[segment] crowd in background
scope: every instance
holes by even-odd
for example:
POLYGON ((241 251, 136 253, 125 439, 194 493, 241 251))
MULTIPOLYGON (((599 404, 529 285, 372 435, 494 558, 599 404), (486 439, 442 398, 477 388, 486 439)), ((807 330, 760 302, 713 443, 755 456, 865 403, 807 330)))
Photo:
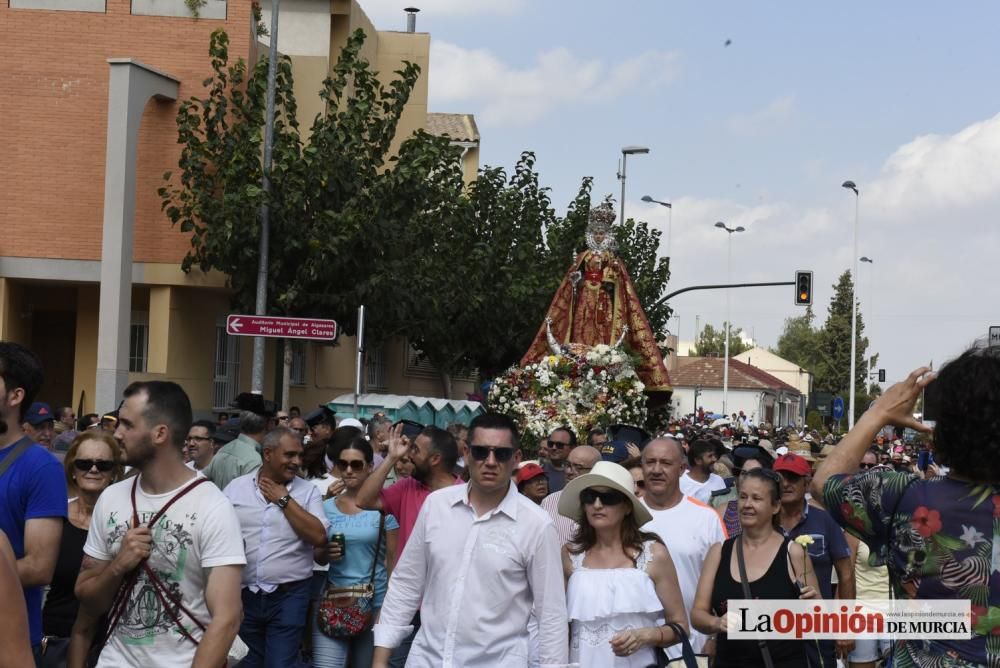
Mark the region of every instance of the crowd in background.
POLYGON ((195 421, 184 389, 168 380, 133 383, 115 412, 79 416, 35 400, 45 377, 35 354, 15 344, 0 341, 0 590, 23 591, 23 605, 7 605, 0 628, 0 665, 257 666, 651 666, 712 656, 715 666, 875 666, 892 654, 897 665, 997 665, 990 611, 1000 607, 990 559, 1000 538, 993 529, 1000 472, 995 458, 1000 360, 974 349, 943 368, 934 381, 944 404, 935 431, 912 417, 917 396, 936 378, 922 369, 888 391, 845 437, 755 423, 741 412, 722 419, 699 411, 650 433, 629 424, 592 429, 584 435, 560 426, 532 449, 508 417, 488 413, 444 429, 376 414, 369 419, 340 418, 328 408, 282 411, 256 394, 237 397, 233 415, 195 421), (970 641, 786 640, 759 642, 729 639, 728 600, 744 598, 885 598, 892 595, 911 598, 970 598, 975 616, 975 636, 970 641))

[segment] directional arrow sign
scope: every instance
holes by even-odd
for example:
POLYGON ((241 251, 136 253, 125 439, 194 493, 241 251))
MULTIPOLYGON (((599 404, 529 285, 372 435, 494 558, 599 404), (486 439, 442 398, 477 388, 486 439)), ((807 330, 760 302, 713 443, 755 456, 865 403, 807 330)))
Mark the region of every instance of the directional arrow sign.
POLYGON ((324 319, 266 316, 242 315, 232 314, 227 317, 226 327, 228 334, 240 336, 258 336, 274 338, 285 338, 315 340, 334 340, 337 335, 337 324, 335 320, 324 319))

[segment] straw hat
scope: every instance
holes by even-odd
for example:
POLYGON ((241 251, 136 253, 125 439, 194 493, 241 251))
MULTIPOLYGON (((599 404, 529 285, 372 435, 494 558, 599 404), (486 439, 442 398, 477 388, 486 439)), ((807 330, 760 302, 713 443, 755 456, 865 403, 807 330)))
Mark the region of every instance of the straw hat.
POLYGON ((598 461, 594 466, 590 473, 579 476, 567 484, 561 493, 558 505, 559 514, 575 521, 580 521, 582 516, 582 509, 580 499, 580 492, 588 488, 601 486, 610 488, 623 493, 631 504, 637 525, 642 526, 652 520, 651 512, 638 500, 633 491, 634 483, 631 473, 626 469, 618 464, 605 461, 598 461))
POLYGON ((813 455, 809 447, 800 448, 791 450, 791 453, 803 458, 804 459, 813 464, 816 460, 813 455))

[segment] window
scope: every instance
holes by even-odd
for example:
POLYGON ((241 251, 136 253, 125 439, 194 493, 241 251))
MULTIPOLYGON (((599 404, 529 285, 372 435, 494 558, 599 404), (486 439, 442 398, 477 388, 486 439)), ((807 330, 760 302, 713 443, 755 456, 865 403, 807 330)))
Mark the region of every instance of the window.
POLYGON ((215 367, 213 395, 213 409, 226 411, 231 410, 229 405, 235 398, 238 393, 238 389, 240 370, 240 337, 228 336, 224 320, 217 324, 216 333, 215 367))
POLYGON ((145 373, 147 369, 148 351, 148 316, 142 317, 145 315, 135 314, 130 328, 129 347, 129 372, 136 373, 145 373))
POLYGON ((291 351, 290 384, 295 385, 305 385, 306 381, 305 377, 306 363, 307 342, 303 340, 286 340, 286 345, 290 345, 291 351))
MULTIPOLYGON (((406 364, 404 373, 406 376, 437 379, 441 376, 438 371, 430 361, 426 358, 421 356, 419 351, 410 344, 407 339, 406 344, 406 364)), ((465 374, 457 374, 453 376, 453 380, 475 382, 478 373, 475 369, 465 374)))
POLYGON ((386 357, 385 344, 377 348, 368 350, 366 364, 367 370, 366 381, 366 392, 379 391, 383 392, 388 389, 387 380, 386 357))

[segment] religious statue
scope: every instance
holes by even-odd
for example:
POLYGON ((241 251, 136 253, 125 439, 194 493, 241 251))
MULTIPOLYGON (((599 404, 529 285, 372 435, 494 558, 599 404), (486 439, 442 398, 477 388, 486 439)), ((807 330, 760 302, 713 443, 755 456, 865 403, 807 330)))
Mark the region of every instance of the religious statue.
POLYGON ((587 249, 578 255, 558 288, 536 337, 521 362, 522 367, 538 361, 550 352, 553 344, 579 350, 600 344, 625 346, 643 359, 636 369, 648 392, 671 392, 666 368, 655 338, 628 273, 616 252, 616 247, 611 228, 616 216, 608 202, 591 210, 586 236, 587 249))

